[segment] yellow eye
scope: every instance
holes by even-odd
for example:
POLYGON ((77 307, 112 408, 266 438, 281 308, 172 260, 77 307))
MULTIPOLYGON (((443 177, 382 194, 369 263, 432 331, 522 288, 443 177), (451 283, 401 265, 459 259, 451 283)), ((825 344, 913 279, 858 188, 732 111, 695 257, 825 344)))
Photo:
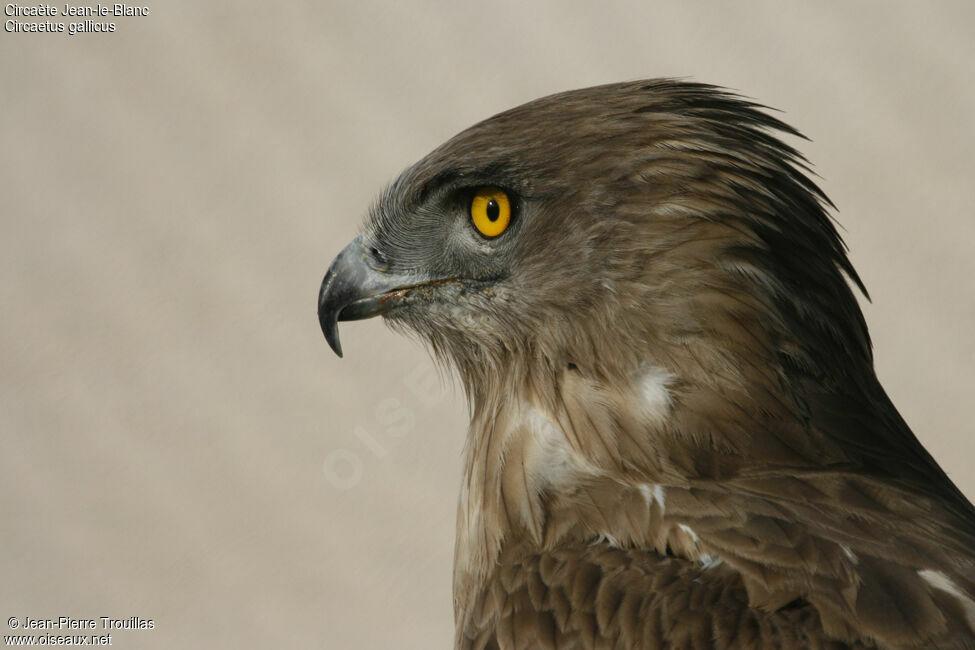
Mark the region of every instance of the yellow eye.
POLYGON ((489 238, 496 237, 504 232, 510 224, 511 216, 511 208, 507 193, 495 187, 486 187, 478 190, 472 200, 470 208, 471 217, 474 225, 480 233, 489 238))

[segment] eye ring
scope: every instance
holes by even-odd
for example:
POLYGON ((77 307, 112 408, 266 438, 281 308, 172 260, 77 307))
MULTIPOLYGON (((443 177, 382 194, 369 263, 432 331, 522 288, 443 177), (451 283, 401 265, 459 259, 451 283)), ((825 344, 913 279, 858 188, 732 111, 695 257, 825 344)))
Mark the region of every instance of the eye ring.
POLYGON ((472 223, 479 233, 488 238, 495 238, 504 232, 511 223, 511 204, 507 194, 498 187, 484 187, 478 189, 471 200, 470 213, 472 223))

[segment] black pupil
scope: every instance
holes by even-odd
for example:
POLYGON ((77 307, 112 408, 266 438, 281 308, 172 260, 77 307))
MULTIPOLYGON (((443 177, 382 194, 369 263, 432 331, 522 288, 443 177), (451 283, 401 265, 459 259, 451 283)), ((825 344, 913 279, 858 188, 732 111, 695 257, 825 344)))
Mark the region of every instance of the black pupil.
POLYGON ((495 222, 499 218, 500 214, 500 207, 496 199, 491 199, 488 203, 486 209, 486 213, 488 218, 491 222, 495 222))

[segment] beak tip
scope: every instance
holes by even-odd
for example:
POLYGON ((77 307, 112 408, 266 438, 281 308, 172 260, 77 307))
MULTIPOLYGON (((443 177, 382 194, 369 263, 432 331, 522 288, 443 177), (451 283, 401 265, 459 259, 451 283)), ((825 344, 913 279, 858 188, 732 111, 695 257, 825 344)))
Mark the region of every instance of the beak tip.
POLYGON ((337 319, 335 314, 330 314, 323 310, 319 310, 319 319, 322 331, 328 344, 333 351, 339 358, 343 357, 342 349, 339 337, 337 319))
POLYGON ((337 338, 335 340, 333 345, 330 341, 330 346, 334 352, 339 358, 343 358, 343 354, 341 346, 337 338))

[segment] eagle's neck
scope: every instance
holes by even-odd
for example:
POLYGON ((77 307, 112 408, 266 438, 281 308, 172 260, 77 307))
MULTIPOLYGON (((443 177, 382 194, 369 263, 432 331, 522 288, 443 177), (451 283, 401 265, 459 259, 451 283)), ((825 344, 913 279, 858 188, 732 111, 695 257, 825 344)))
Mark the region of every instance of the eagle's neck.
POLYGON ((454 607, 460 629, 475 615, 476 603, 497 567, 521 553, 530 553, 567 543, 603 541, 613 545, 652 548, 711 563, 693 530, 666 516, 666 480, 674 478, 667 468, 658 466, 643 441, 628 448, 620 427, 643 434, 664 423, 672 407, 669 387, 676 379, 662 368, 645 366, 618 387, 584 379, 579 370, 562 372, 548 385, 535 380, 517 388, 505 381, 503 391, 480 390, 479 395, 499 397, 476 402, 464 454, 464 470, 459 503, 454 572, 454 607), (636 480, 623 485, 614 470, 624 471, 620 463, 629 456, 645 461, 636 480))
POLYGON ((489 586, 505 583, 532 553, 595 543, 672 555, 738 573, 750 605, 770 612, 794 602, 815 606, 827 634, 838 639, 922 637, 975 627, 975 579, 970 548, 975 537, 968 503, 935 481, 922 482, 908 471, 912 466, 937 468, 929 458, 912 454, 910 433, 887 402, 863 388, 781 366, 760 351, 777 349, 745 320, 736 319, 709 348, 706 341, 678 347, 647 349, 643 362, 612 372, 571 362, 555 372, 551 353, 534 373, 515 362, 495 367, 522 368, 517 375, 497 373, 497 380, 473 386, 472 419, 465 449, 454 566, 454 602, 458 639, 484 626, 483 613, 502 611, 504 595, 489 586), (903 585, 916 620, 896 628, 880 606, 890 584, 903 585), (845 443, 853 432, 858 440, 884 438, 903 452, 904 468, 845 443), (760 361, 746 363, 748 355, 728 356, 740 347, 760 361))

